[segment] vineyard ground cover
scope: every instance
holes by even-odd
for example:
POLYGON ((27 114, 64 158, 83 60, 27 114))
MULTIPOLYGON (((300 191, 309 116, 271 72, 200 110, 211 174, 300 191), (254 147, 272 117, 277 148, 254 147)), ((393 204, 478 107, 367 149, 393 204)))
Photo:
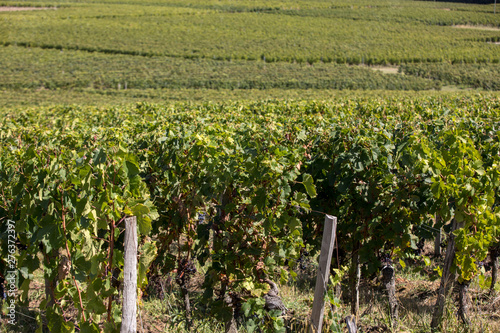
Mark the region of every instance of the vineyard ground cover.
POLYGON ((500 31, 500 28, 488 26, 472 25, 455 25, 454 28, 465 29, 473 29, 489 31, 500 31))
MULTIPOLYGON (((433 248, 431 242, 427 242, 422 255, 432 257, 431 265, 422 270, 420 263, 410 261, 404 269, 398 265, 397 296, 401 304, 401 325, 395 330, 390 329, 385 292, 380 284, 380 276, 373 279, 364 279, 361 284, 360 307, 361 316, 358 328, 364 332, 380 333, 391 332, 403 332, 424 333, 429 331, 428 324, 431 318, 439 281, 433 269, 441 265, 444 257, 432 258, 433 248), (435 276, 431 280, 428 276, 435 276)), ((174 281, 175 275, 162 276, 163 289, 150 290, 150 294, 144 294, 138 308, 140 313, 137 323, 138 332, 164 333, 175 332, 190 332, 184 329, 184 314, 180 292, 174 281)), ((289 332, 305 332, 304 326, 312 307, 316 267, 313 263, 315 259, 311 258, 312 262, 303 269, 297 269, 298 276, 295 281, 280 285, 280 294, 290 312, 288 322, 289 332)), ((491 304, 486 296, 487 290, 483 290, 477 282, 472 285, 471 300, 471 314, 473 318, 473 324, 468 332, 472 333, 485 332, 497 332, 500 328, 500 309, 491 304)), ((3 320, 0 324, 0 329, 6 333, 30 333, 36 330, 37 326, 35 318, 39 312, 38 308, 40 303, 44 298, 44 289, 43 274, 40 269, 34 273, 35 277, 30 288, 29 307, 17 309, 25 316, 20 316, 19 324, 15 330, 10 329, 3 320)), ((194 315, 193 325, 198 333, 221 333, 225 331, 223 325, 203 313, 205 309, 201 300, 201 289, 203 282, 203 267, 197 265, 199 272, 193 277, 189 288, 193 298, 194 315)), ((463 329, 455 316, 456 308, 450 301, 443 332, 457 332, 463 329)), ((328 327, 345 317, 350 311, 345 303, 337 308, 337 317, 325 316, 325 326, 328 327)), ((341 294, 344 299, 348 297, 347 281, 344 280, 341 294)), ((332 315, 330 310, 327 314, 332 315)))
POLYGON ((23 11, 38 10, 42 10, 51 9, 48 7, 15 7, 1 6, 0 8, 0 12, 17 11, 23 11))
POLYGON ((395 66, 372 66, 368 68, 370 68, 373 70, 383 72, 381 73, 390 74, 400 74, 399 67, 395 66))

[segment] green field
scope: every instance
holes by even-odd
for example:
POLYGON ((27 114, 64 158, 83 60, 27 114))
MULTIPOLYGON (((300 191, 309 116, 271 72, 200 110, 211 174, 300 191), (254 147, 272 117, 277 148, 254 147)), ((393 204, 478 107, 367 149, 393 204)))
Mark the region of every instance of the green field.
POLYGON ((368 1, 342 2, 325 1, 285 3, 259 3, 244 1, 236 5, 231 2, 169 2, 145 3, 140 1, 83 3, 79 2, 42 3, 46 5, 58 6, 57 10, 2 15, 6 17, 1 26, 6 33, 0 41, 4 45, 17 45, 56 49, 80 50, 103 53, 186 58, 204 58, 220 60, 255 60, 297 62, 332 62, 354 64, 399 64, 403 62, 487 62, 498 63, 498 47, 487 41, 499 41, 499 20, 493 14, 490 6, 449 6, 442 3, 407 1, 379 1, 374 4, 368 1), (457 29, 457 25, 487 26, 498 29, 457 29))
MULTIPOLYGON (((208 90, 207 97, 212 90, 247 90, 249 99, 254 94, 248 90, 278 90, 267 97, 285 97, 290 95, 286 90, 326 91, 331 90, 419 90, 464 89, 498 90, 500 79, 500 19, 493 12, 493 5, 476 5, 426 1, 300 1, 292 3, 267 1, 125 1, 1 1, 2 6, 32 6, 49 9, 32 11, 0 11, 0 84, 1 106, 24 104, 41 90, 48 90, 63 103, 71 103, 70 94, 83 95, 91 102, 95 95, 106 91, 110 102, 124 100, 110 96, 127 96, 125 100, 137 101, 137 90, 164 96, 163 100, 181 96, 183 90, 208 90)), ((41 103, 52 101, 50 94, 44 91, 41 103)), ((191 94, 187 92, 185 100, 191 100, 191 94)), ((319 92, 318 99, 326 94, 319 92)))

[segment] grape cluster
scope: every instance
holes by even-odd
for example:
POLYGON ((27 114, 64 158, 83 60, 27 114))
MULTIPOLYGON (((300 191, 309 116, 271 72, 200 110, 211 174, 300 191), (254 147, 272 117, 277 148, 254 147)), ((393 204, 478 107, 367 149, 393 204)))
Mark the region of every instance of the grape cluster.
POLYGON ((423 252, 423 250, 425 242, 424 238, 422 238, 418 241, 416 245, 417 249, 414 250, 416 256, 417 255, 421 255, 423 252))
POLYGON ((177 275, 177 279, 181 279, 186 280, 189 276, 194 275, 197 271, 197 270, 193 262, 189 260, 184 258, 185 259, 181 259, 177 272, 178 276, 177 275))
POLYGON ((206 221, 206 215, 207 215, 204 211, 203 213, 199 213, 198 216, 198 225, 200 224, 204 224, 206 221))
POLYGON ((307 269, 307 262, 309 261, 307 257, 309 256, 309 252, 307 251, 303 251, 300 256, 296 261, 299 266, 299 268, 303 271, 307 269))
POLYGON ((392 265, 393 261, 390 255, 386 253, 384 253, 384 254, 380 256, 380 261, 383 267, 384 266, 392 265))
POLYGON ((485 263, 484 261, 480 261, 476 263, 479 268, 484 267, 484 269, 487 273, 488 272, 492 269, 491 265, 492 267, 491 263, 485 263))

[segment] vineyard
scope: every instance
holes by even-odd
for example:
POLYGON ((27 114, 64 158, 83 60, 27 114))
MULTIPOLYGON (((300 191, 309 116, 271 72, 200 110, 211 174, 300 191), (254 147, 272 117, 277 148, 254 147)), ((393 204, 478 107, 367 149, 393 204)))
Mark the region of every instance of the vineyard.
POLYGON ((463 89, 499 90, 500 22, 493 6, 429 1, 387 0, 365 1, 298 1, 293 4, 277 1, 173 1, 169 0, 141 1, 22 1, 2 0, 0 6, 27 6, 44 10, 4 11, 0 12, 0 106, 13 106, 24 104, 64 104, 87 99, 92 102, 102 94, 107 94, 106 100, 118 103, 167 100, 192 100, 192 94, 183 90, 208 90, 211 98, 213 90, 246 91, 244 95, 254 95, 249 90, 279 89, 265 97, 289 96, 288 90, 296 89, 317 92, 316 98, 322 99, 328 90, 405 90, 426 91, 446 89, 450 86, 463 89), (148 98, 152 94, 163 98, 148 98), (136 91, 153 90, 141 94, 136 91))
POLYGON ((4 20, 0 21, 0 29, 5 32, 0 37, 0 44, 60 50, 73 50, 142 56, 165 56, 189 59, 205 58, 219 60, 256 60, 312 63, 329 62, 352 64, 399 64, 409 62, 433 62, 474 63, 479 62, 498 63, 498 46, 492 43, 500 41, 498 17, 491 12, 491 7, 411 1, 364 1, 332 3, 328 1, 299 2, 292 6, 288 3, 243 1, 235 5, 230 1, 198 1, 188 2, 160 1, 146 5, 142 2, 130 0, 123 2, 112 2, 95 3, 30 1, 29 3, 58 8, 53 10, 3 14, 4 20), (459 29, 455 26, 486 26, 498 29, 459 29))
MULTIPOLYGON (((314 65, 291 63, 270 63, 251 61, 238 61, 226 62, 204 59, 191 60, 163 57, 147 57, 138 61, 136 56, 97 54, 91 57, 87 54, 71 50, 62 52, 57 50, 29 49, 27 53, 26 48, 10 46, 3 48, 0 57, 3 66, 0 72, 4 78, 0 83, 0 89, 4 90, 37 89, 60 90, 93 88, 97 90, 158 89, 240 89, 244 90, 255 89, 314 89, 413 90, 428 90, 440 87, 439 81, 408 75, 387 75, 364 66, 350 66, 343 64, 319 63, 314 65)), ((497 76, 500 65, 493 65, 492 69, 498 71, 491 73, 491 80, 498 84, 497 76)))
POLYGON ((311 1, 217 0, 0 0, 0 295, 2 332, 120 332, 127 280, 137 280, 137 332, 302 332, 314 330, 313 284, 327 273, 323 331, 394 332, 500 332, 500 284, 497 277, 500 242, 500 20, 496 3, 479 4, 404 0, 315 0, 311 1), (332 215, 336 217, 331 268, 322 270, 323 235, 332 215), (129 220, 137 221, 138 243, 136 255, 125 251, 129 220), (130 257, 137 258, 137 279, 124 271, 130 257))
MULTIPOLYGON (((431 261, 414 253, 426 239, 433 240, 441 229, 444 241, 456 243, 451 267, 436 267, 435 273, 457 281, 459 286, 469 286, 472 281, 489 281, 484 294, 495 295, 495 275, 488 278, 482 265, 499 247, 500 99, 479 96, 381 100, 345 98, 329 102, 261 102, 251 103, 150 105, 142 103, 128 108, 59 107, 2 112, 0 181, 2 225, 14 220, 17 238, 20 302, 27 304, 34 274, 42 268, 46 296, 37 312, 40 331, 44 325, 50 332, 83 332, 118 331, 120 324, 119 297, 123 263, 123 221, 126 216, 137 216, 139 236, 139 286, 146 297, 159 277, 172 276, 182 295, 186 328, 192 326, 189 281, 201 268, 204 280, 196 294, 201 295, 204 313, 223 324, 231 320, 231 312, 241 329, 251 332, 257 329, 284 332, 289 324, 276 310, 266 313, 262 297, 269 289, 266 279, 283 284, 297 277, 296 269, 319 250, 325 212, 338 217, 337 250, 333 265, 336 279, 348 278, 348 302, 354 315, 359 315, 359 281, 377 274, 385 263, 401 268, 413 260, 431 261)), ((2 258, 8 258, 8 240, 5 232, 1 242, 2 258)), ((465 322, 471 322, 466 306, 459 305, 465 322)), ((441 327, 442 312, 432 324, 441 327)), ((330 303, 343 302, 332 294, 330 303)), ((331 330, 341 324, 332 318, 331 330)), ((393 314, 392 324, 397 325, 397 314, 393 314)), ((430 321, 420 328, 428 331, 430 321)))

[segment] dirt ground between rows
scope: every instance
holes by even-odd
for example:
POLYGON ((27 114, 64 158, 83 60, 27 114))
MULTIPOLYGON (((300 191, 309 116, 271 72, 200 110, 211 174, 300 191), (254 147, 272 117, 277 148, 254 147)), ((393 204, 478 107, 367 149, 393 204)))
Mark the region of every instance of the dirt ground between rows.
POLYGON ((56 8, 42 7, 16 7, 0 6, 0 12, 19 11, 41 10, 55 9, 56 8))
POLYGON ((460 29, 471 29, 487 31, 500 31, 500 28, 496 27, 489 26, 475 25, 455 25, 452 27, 460 29))

